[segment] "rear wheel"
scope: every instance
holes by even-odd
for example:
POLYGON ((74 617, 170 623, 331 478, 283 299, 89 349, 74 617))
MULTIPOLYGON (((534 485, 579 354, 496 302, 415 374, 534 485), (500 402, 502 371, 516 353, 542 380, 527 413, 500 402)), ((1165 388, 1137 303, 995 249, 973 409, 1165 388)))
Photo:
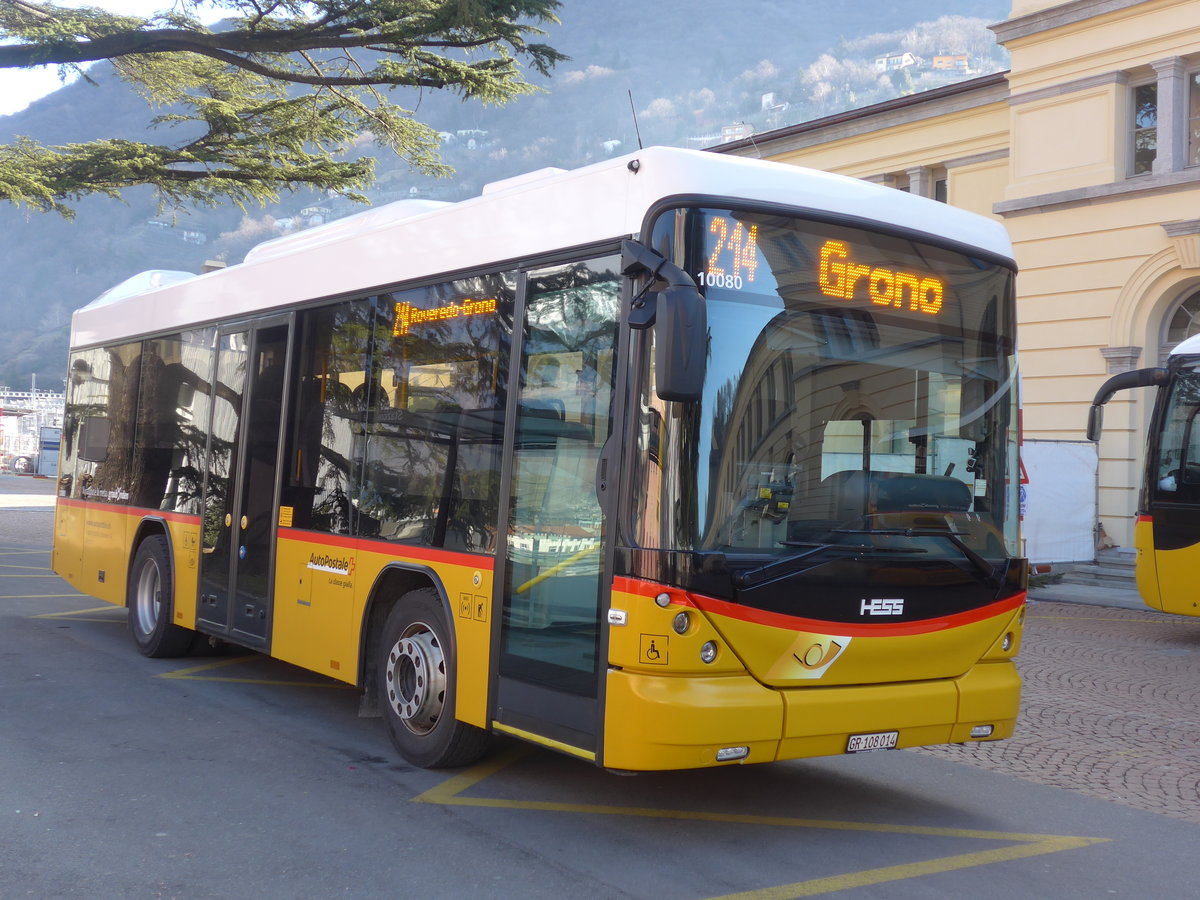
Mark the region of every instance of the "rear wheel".
POLYGON ((127 591, 127 605, 129 609, 129 627, 139 652, 148 657, 158 658, 184 655, 189 649, 194 633, 173 623, 173 583, 167 539, 161 535, 152 535, 141 542, 135 556, 127 591))
POLYGON ((454 662, 448 627, 440 599, 434 590, 427 588, 406 593, 390 612, 381 635, 381 656, 378 675, 383 715, 392 741, 405 759, 418 766, 432 768, 463 766, 475 761, 486 751, 489 738, 486 731, 456 720, 454 705, 454 662))

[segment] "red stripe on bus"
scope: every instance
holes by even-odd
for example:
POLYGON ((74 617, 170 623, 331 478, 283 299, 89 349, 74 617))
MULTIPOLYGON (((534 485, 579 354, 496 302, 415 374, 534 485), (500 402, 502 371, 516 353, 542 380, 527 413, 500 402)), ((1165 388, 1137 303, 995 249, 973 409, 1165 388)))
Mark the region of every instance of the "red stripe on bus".
POLYGON ((135 518, 157 517, 169 521, 184 524, 198 524, 201 520, 200 515, 186 514, 151 508, 131 507, 63 497, 58 497, 56 502, 60 505, 88 510, 103 511, 135 518))
POLYGON ((288 527, 277 527, 277 538, 300 542, 352 550, 360 550, 361 539, 342 535, 296 529, 288 527))
POLYGON ((391 555, 398 559, 410 559, 449 565, 472 567, 492 572, 495 565, 494 557, 375 540, 323 533, 283 527, 278 527, 277 538, 307 544, 391 555))
POLYGON ((1135 518, 1137 523, 1147 523, 1152 524, 1153 520, 1152 516, 1148 515, 1139 515, 1135 518))
POLYGON ((746 622, 793 631, 826 633, 832 630, 846 636, 900 636, 936 632, 979 622, 1018 609, 1026 601, 1026 592, 1019 592, 1007 598, 970 610, 932 619, 906 622, 848 623, 791 616, 757 609, 632 578, 619 577, 614 579, 614 590, 650 597, 666 592, 674 604, 691 606, 702 611, 746 622))
MULTIPOLYGON (((496 563, 494 557, 399 544, 379 540, 363 539, 325 533, 278 527, 277 537, 306 543, 348 549, 388 553, 398 558, 413 559, 449 565, 468 566, 492 572, 496 563)), ((146 508, 121 506, 77 499, 58 497, 57 502, 63 505, 91 511, 103 511, 134 518, 153 516, 181 524, 200 524, 201 516, 146 508)))

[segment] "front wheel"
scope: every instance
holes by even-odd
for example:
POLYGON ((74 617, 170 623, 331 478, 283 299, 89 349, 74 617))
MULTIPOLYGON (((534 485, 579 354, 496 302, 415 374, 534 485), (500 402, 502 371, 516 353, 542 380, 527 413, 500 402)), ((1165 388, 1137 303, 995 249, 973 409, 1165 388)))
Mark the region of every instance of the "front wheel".
POLYGON ((127 604, 129 611, 129 628, 139 652, 148 657, 157 658, 181 656, 188 652, 194 633, 173 623, 173 583, 167 539, 161 535, 152 535, 141 542, 135 556, 127 591, 127 604))
POLYGON ((440 599, 434 590, 427 588, 407 593, 399 600, 388 615, 381 636, 381 655, 378 678, 384 717, 390 737, 402 756, 415 765, 427 768, 464 766, 478 759, 486 751, 489 735, 482 729, 457 721, 454 706, 454 658, 448 628, 440 599))

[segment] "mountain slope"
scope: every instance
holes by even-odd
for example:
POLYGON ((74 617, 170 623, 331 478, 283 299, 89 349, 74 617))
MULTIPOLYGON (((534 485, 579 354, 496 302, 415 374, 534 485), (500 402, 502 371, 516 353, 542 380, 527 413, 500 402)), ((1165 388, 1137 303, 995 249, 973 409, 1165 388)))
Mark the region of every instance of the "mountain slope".
MULTIPOLYGON (((704 0, 658 0, 653 4, 611 0, 601 4, 567 0, 559 12, 563 22, 545 40, 571 56, 537 94, 499 108, 478 107, 433 92, 398 94, 396 100, 448 135, 444 153, 457 175, 441 183, 413 176, 399 159, 379 158, 373 203, 414 195, 456 199, 474 195, 488 181, 549 165, 571 168, 605 153, 622 152, 642 144, 702 145, 713 141, 723 125, 742 120, 760 131, 927 87, 953 76, 920 70, 881 75, 872 63, 876 57, 907 49, 916 54, 961 53, 971 57, 976 74, 1005 67, 1003 56, 983 27, 1008 15, 1008 0, 962 0, 938 10, 915 0, 862 0, 854 4, 819 4, 797 0, 767 0, 741 5, 704 0)), ((206 259, 220 256, 237 263, 249 246, 283 229, 356 210, 343 203, 302 192, 269 209, 160 211, 147 190, 129 190, 122 202, 94 197, 81 203, 74 221, 0 205, 0 270, 5 274, 0 290, 0 383, 25 388, 35 372, 39 388, 57 387, 63 381, 69 314, 124 278, 153 267, 197 271, 206 259)), ((144 130, 154 113, 102 64, 91 75, 98 84, 73 83, 13 116, 0 117, 0 142, 22 134, 53 144, 113 135, 169 142, 170 132, 144 130)), ((369 143, 353 152, 372 153, 369 143)))

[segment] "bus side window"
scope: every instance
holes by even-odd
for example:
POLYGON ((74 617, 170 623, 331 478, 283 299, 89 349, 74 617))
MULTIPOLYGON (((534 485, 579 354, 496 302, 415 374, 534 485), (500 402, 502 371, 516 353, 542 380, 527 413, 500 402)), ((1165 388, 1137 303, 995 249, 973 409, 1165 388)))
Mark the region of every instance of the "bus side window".
POLYGON ((364 383, 367 360, 370 304, 368 300, 354 300, 303 312, 299 320, 289 426, 288 469, 284 483, 282 505, 293 509, 293 527, 343 534, 350 534, 352 470, 356 460, 356 443, 361 443, 362 412, 354 398, 354 389, 364 383))
POLYGON ((1200 502, 1200 405, 1200 373, 1180 373, 1173 387, 1159 440, 1159 461, 1155 489, 1160 499, 1169 502, 1200 502))
POLYGON ((1184 446, 1182 459, 1179 467, 1182 483, 1186 489, 1194 492, 1200 489, 1200 421, 1197 416, 1200 411, 1200 406, 1192 406, 1186 429, 1186 441, 1184 446))
POLYGON ((379 296, 373 325, 371 383, 363 428, 361 479, 356 486, 357 534, 396 541, 484 553, 494 546, 498 505, 505 386, 514 276, 493 273, 379 296))

